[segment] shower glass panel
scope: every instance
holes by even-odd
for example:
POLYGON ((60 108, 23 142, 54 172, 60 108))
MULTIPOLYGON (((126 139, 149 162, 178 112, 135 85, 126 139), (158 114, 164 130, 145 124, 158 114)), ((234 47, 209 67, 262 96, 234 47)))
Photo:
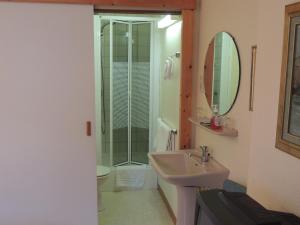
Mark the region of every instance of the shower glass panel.
POLYGON ((118 165, 125 164, 129 162, 129 148, 130 150, 129 141, 129 110, 129 53, 130 48, 129 43, 130 36, 129 38, 130 31, 129 23, 111 21, 112 25, 112 32, 111 36, 112 40, 111 71, 111 79, 112 101, 111 105, 112 117, 112 130, 111 128, 112 147, 113 165, 118 165))
POLYGON ((129 164, 148 164, 147 154, 149 151, 150 88, 150 72, 151 52, 152 22, 136 22, 122 21, 110 19, 101 19, 101 26, 101 93, 102 109, 101 116, 102 146, 103 164, 117 166, 129 164))
POLYGON ((147 154, 149 151, 149 113, 150 109, 149 105, 150 93, 150 56, 151 34, 151 23, 132 23, 132 54, 131 83, 131 152, 131 161, 137 163, 148 163, 148 159, 147 154))

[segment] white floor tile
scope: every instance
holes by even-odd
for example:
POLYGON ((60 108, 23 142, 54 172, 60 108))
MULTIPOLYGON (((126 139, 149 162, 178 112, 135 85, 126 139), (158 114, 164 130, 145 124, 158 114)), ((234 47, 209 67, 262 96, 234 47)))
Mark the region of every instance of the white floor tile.
POLYGON ((102 212, 99 213, 99 225, 174 225, 164 204, 157 190, 145 190, 141 191, 133 191, 111 192, 103 192, 102 195, 103 200, 102 202, 105 208, 102 212))

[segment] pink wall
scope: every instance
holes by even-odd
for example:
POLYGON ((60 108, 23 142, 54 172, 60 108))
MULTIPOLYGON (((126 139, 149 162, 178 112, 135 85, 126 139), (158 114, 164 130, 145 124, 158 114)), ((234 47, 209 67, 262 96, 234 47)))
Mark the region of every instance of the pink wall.
POLYGON ((300 160, 275 148, 275 140, 277 121, 277 115, 281 67, 284 19, 284 9, 285 5, 297 1, 269 0, 259 1, 258 7, 259 11, 258 16, 258 36, 257 75, 255 83, 255 101, 252 128, 252 135, 250 153, 250 161, 248 187, 249 194, 254 197, 266 206, 273 209, 292 212, 300 216, 300 160))
POLYGON ((0 224, 11 225, 26 225, 41 224, 45 225, 80 224, 97 225, 96 197, 96 174, 95 137, 85 137, 85 120, 94 120, 93 59, 93 8, 89 6, 7 3, 1 2, 0 7, 0 101, 1 112, 0 125, 0 224))
POLYGON ((199 65, 196 69, 194 92, 196 97, 194 105, 201 107, 205 114, 209 115, 210 111, 207 105, 204 93, 199 90, 202 82, 204 59, 209 42, 215 33, 221 31, 227 31, 234 36, 239 49, 241 60, 241 84, 236 104, 228 115, 235 121, 235 125, 239 132, 239 137, 235 139, 217 136, 200 129, 195 129, 195 145, 206 144, 210 146, 216 159, 224 164, 231 171, 230 178, 248 186, 248 193, 267 208, 295 213, 300 217, 300 163, 298 159, 276 149, 275 144, 280 76, 281 69, 284 14, 284 5, 298 1, 276 0, 250 0, 202 0, 197 13, 197 23, 196 43, 198 47, 195 52, 195 65, 199 65), (257 66, 255 88, 254 112, 250 113, 248 109, 250 80, 251 45, 258 44, 257 66))
POLYGON ((197 47, 194 53, 195 57, 195 80, 193 89, 195 98, 194 111, 196 106, 201 107, 204 116, 210 116, 211 112, 206 99, 204 92, 201 88, 203 85, 204 63, 207 49, 211 40, 217 32, 224 31, 228 32, 235 38, 241 59, 241 82, 237 100, 233 108, 228 114, 240 134, 237 138, 230 138, 215 135, 200 128, 195 128, 195 148, 203 144, 208 145, 213 152, 213 156, 231 171, 230 178, 242 184, 246 185, 248 176, 249 148, 250 144, 251 114, 248 110, 250 83, 250 75, 251 45, 256 44, 256 36, 257 24, 256 19, 257 1, 248 0, 202 0, 198 5, 196 21, 196 25, 198 33, 195 38, 197 47))

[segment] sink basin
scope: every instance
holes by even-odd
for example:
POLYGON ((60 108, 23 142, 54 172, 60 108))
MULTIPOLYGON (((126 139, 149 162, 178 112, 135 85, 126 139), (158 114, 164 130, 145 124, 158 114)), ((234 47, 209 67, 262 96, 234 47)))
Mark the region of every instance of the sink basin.
POLYGON ((179 151, 167 152, 163 152, 149 153, 148 156, 153 167, 158 174, 169 183, 176 185, 190 187, 217 187, 221 186, 229 174, 229 170, 216 161, 211 158, 209 162, 201 163, 200 159, 195 155, 198 155, 198 151, 192 150, 181 150, 179 151), (188 153, 192 153, 192 156, 189 156, 188 153))
POLYGON ((229 170, 215 160, 211 159, 207 162, 202 163, 199 156, 199 151, 193 150, 178 150, 180 151, 148 153, 150 163, 159 176, 169 183, 176 185, 178 198, 177 203, 177 218, 176 225, 194 225, 196 205, 196 198, 198 187, 213 188, 221 188, 224 182, 229 175, 229 170))

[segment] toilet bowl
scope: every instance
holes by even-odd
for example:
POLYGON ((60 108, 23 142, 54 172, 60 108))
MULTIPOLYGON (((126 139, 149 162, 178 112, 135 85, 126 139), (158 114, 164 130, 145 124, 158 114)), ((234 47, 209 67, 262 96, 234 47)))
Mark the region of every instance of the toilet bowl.
POLYGON ((109 167, 104 166, 100 165, 101 166, 97 166, 97 194, 98 210, 99 212, 105 209, 102 203, 101 188, 104 183, 107 179, 111 171, 109 167))

